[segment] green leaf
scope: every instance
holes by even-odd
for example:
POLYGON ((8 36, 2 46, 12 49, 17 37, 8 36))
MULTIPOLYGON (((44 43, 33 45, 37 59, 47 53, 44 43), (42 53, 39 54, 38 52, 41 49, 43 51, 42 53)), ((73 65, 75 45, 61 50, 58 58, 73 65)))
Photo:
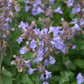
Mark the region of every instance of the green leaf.
POLYGON ((5 75, 2 74, 4 73, 0 74, 0 84, 12 84, 12 77, 9 77, 5 75))
POLYGON ((2 71, 2 74, 8 77, 12 77, 12 74, 8 71, 2 71))
POLYGON ((74 62, 79 68, 84 69, 84 60, 80 59, 76 59, 74 62))
MULTIPOLYGON (((77 81, 74 82, 70 84, 77 84, 77 81)), ((82 83, 80 84, 84 84, 84 82, 82 83)))
POLYGON ((76 68, 75 64, 71 63, 70 63, 68 67, 68 69, 75 70, 76 68))
POLYGON ((24 2, 26 0, 16 0, 19 2, 24 2))
POLYGON ((52 72, 58 71, 62 69, 63 67, 61 63, 57 62, 53 65, 50 64, 47 69, 52 72))
POLYGON ((34 84, 32 80, 28 77, 28 74, 24 74, 22 78, 22 80, 23 84, 34 84))

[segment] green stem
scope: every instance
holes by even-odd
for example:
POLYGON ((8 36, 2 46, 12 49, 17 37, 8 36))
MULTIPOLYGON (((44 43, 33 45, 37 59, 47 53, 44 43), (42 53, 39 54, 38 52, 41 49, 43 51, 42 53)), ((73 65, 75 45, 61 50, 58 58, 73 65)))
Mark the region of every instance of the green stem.
POLYGON ((0 70, 1 72, 1 68, 3 57, 3 55, 1 55, 0 64, 0 70))
POLYGON ((2 84, 1 72, 0 75, 0 84, 2 84))

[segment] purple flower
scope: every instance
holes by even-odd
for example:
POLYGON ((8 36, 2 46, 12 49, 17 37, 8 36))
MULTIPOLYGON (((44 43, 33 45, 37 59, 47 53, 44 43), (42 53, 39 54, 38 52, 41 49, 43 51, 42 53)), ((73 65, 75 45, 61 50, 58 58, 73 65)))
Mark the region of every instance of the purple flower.
POLYGON ((40 80, 43 81, 45 80, 44 75, 45 74, 41 74, 40 80))
POLYGON ((79 31, 81 30, 80 26, 77 24, 75 24, 73 28, 72 26, 72 29, 75 29, 79 31))
POLYGON ((43 57, 39 55, 38 57, 33 60, 33 62, 38 63, 43 60, 43 57))
POLYGON ((27 6, 25 3, 25 12, 28 12, 31 7, 32 6, 27 6))
POLYGON ((24 61, 26 66, 29 67, 31 67, 30 60, 26 61, 27 60, 24 61))
POLYGON ((56 12, 60 14, 63 14, 62 10, 61 10, 59 6, 58 8, 53 11, 56 12))
POLYGON ((44 61, 44 65, 47 66, 48 66, 49 62, 47 59, 44 61))
POLYGON ((48 33, 48 29, 46 28, 45 28, 41 30, 41 34, 44 35, 48 33))
POLYGON ((27 0, 23 2, 26 4, 29 4, 30 2, 31 1, 27 0))
POLYGON ((32 12, 33 17, 34 16, 38 15, 38 10, 35 8, 33 8, 31 14, 32 12))
POLYGON ((45 82, 42 83, 44 84, 49 84, 47 81, 45 82))
POLYGON ((40 0, 36 0, 35 4, 40 5, 42 5, 42 1, 40 0))
POLYGON ((80 4, 78 2, 76 9, 76 13, 80 12, 81 8, 80 4))
POLYGON ((29 75, 33 74, 34 71, 36 71, 36 69, 29 68, 28 73, 29 71, 29 75))
POLYGON ((80 4, 78 3, 75 9, 75 7, 72 8, 71 14, 77 13, 80 12, 81 8, 80 4))
POLYGON ((83 81, 83 77, 80 72, 79 74, 78 72, 77 78, 76 76, 77 80, 77 83, 79 84, 83 83, 84 79, 83 81))
POLYGON ((40 29, 39 28, 35 28, 34 31, 36 35, 39 35, 40 31, 40 29))
POLYGON ((8 23, 4 23, 6 24, 3 24, 3 28, 7 30, 8 28, 9 30, 9 26, 8 23))
POLYGON ((74 45, 73 44, 72 49, 74 49, 78 46, 76 45, 74 45))
POLYGON ((20 36, 19 39, 17 39, 18 44, 20 44, 23 40, 22 36, 21 38, 20 36))
POLYGON ((71 13, 72 14, 76 13, 75 7, 73 7, 71 13))
POLYGON ((44 46, 44 42, 42 40, 41 42, 40 40, 39 45, 43 47, 44 46))
POLYGON ((9 18, 6 19, 7 22, 11 22, 11 19, 9 18))
POLYGON ((19 26, 18 27, 18 28, 22 28, 24 31, 25 27, 25 23, 22 21, 21 21, 19 26))
POLYGON ((74 1, 73 0, 69 0, 67 3, 67 4, 69 7, 73 6, 74 1))
POLYGON ((82 17, 80 20, 80 24, 81 26, 84 25, 84 19, 82 17))
POLYGON ((56 62, 55 57, 54 59, 51 55, 50 57, 49 61, 50 59, 50 64, 54 64, 56 62))
POLYGON ((45 76, 46 74, 46 79, 51 78, 49 77, 53 77, 52 76, 51 72, 48 72, 46 69, 45 73, 46 71, 45 76))
POLYGON ((45 11, 43 10, 39 7, 37 8, 33 8, 31 13, 32 13, 33 16, 35 16, 45 11))
POLYGON ((28 50, 26 48, 26 46, 20 49, 20 54, 25 54, 28 50))
POLYGON ((49 33, 53 32, 55 29, 55 27, 54 26, 50 26, 49 29, 49 33))
POLYGON ((77 24, 78 20, 77 17, 76 19, 75 17, 73 22, 70 22, 70 24, 77 24))
POLYGON ((53 6, 55 3, 55 1, 54 0, 50 0, 50 2, 53 6))
POLYGON ((37 50, 37 54, 41 54, 40 55, 42 54, 43 57, 43 47, 39 47, 37 50))
POLYGON ((37 42, 33 40, 32 39, 30 46, 30 48, 34 49, 34 47, 35 49, 37 45, 36 44, 37 42))

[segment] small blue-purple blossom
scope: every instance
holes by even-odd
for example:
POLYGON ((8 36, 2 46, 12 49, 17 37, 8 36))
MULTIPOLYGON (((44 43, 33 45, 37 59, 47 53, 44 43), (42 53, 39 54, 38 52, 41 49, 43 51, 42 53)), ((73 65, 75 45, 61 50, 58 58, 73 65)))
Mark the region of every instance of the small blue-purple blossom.
POLYGON ((46 35, 48 33, 48 29, 46 28, 45 28, 41 30, 41 35, 46 35))
POLYGON ((29 67, 31 67, 30 60, 26 61, 27 60, 24 61, 26 66, 29 67))
POLYGON ((50 56, 50 60, 49 58, 50 62, 50 64, 54 64, 56 61, 54 57, 50 56))
POLYGON ((26 4, 29 4, 30 2, 31 1, 27 0, 23 2, 26 4))
POLYGON ((42 1, 40 0, 36 0, 35 4, 40 5, 42 5, 42 1))
POLYGON ((77 24, 75 24, 73 28, 72 26, 72 29, 75 29, 79 31, 81 30, 80 26, 77 24))
POLYGON ((41 42, 40 40, 39 45, 43 47, 44 46, 44 42, 42 40, 41 42))
POLYGON ((37 56, 40 56, 38 55, 43 56, 43 47, 39 47, 37 50, 37 56))
POLYGON ((80 74, 82 73, 78 73, 77 78, 76 76, 77 80, 77 83, 79 84, 83 83, 84 80, 82 75, 80 74))
POLYGON ((78 20, 77 17, 76 19, 75 17, 73 22, 70 22, 70 24, 77 24, 78 20))
POLYGON ((51 72, 48 72, 46 69, 45 73, 46 71, 45 76, 46 74, 46 79, 51 78, 49 77, 53 77, 52 76, 51 72))
POLYGON ((3 24, 3 28, 7 30, 8 28, 9 30, 9 26, 8 23, 4 23, 6 24, 3 24))
POLYGON ((36 69, 29 68, 28 73, 29 71, 29 75, 33 74, 34 71, 36 71, 36 69))
POLYGON ((74 45, 73 44, 72 49, 74 49, 78 46, 76 45, 74 45))
POLYGON ((18 44, 20 44, 23 40, 22 36, 21 38, 20 36, 19 39, 17 39, 18 44))
POLYGON ((81 18, 80 20, 80 24, 81 26, 84 25, 84 18, 81 18))
POLYGON ((41 56, 39 56, 33 60, 33 62, 38 63, 43 60, 43 57, 41 56))
POLYGON ((18 27, 18 28, 22 28, 24 31, 25 27, 25 23, 22 21, 21 21, 19 26, 18 27))
POLYGON ((73 0, 68 0, 67 4, 69 7, 73 6, 74 2, 73 0))
POLYGON ((11 19, 9 18, 6 19, 7 22, 11 22, 11 19))
POLYGON ((24 54, 29 50, 26 49, 26 45, 25 47, 21 48, 19 52, 21 53, 19 54, 24 54))
POLYGON ((43 81, 45 80, 44 75, 45 74, 41 74, 40 80, 43 81))
POLYGON ((49 84, 49 82, 45 81, 47 82, 43 82, 43 84, 49 84))
POLYGON ((31 7, 32 6, 27 6, 25 3, 25 12, 28 12, 31 7))
POLYGON ((60 14, 63 14, 63 12, 59 6, 58 8, 53 11, 56 12, 60 14))
POLYGON ((78 2, 76 9, 76 13, 80 12, 81 8, 80 4, 78 2))
POLYGON ((46 59, 45 58, 44 65, 44 66, 48 66, 49 65, 49 61, 46 59))
POLYGON ((40 29, 39 28, 35 28, 34 31, 37 36, 39 35, 40 31, 40 29))
POLYGON ((50 0, 50 2, 53 6, 55 3, 55 1, 54 0, 50 0))
POLYGON ((43 51, 43 47, 41 47, 37 49, 37 57, 32 61, 38 63, 43 60, 43 53, 44 55, 43 51))
POLYGON ((37 45, 35 44, 38 43, 34 40, 32 40, 30 45, 30 49, 31 47, 32 49, 36 48, 37 45))
POLYGON ((72 8, 71 14, 78 13, 80 12, 81 8, 80 4, 78 2, 77 6, 72 8))
POLYGON ((37 8, 33 8, 31 12, 33 16, 35 16, 45 11, 43 10, 39 7, 37 8))

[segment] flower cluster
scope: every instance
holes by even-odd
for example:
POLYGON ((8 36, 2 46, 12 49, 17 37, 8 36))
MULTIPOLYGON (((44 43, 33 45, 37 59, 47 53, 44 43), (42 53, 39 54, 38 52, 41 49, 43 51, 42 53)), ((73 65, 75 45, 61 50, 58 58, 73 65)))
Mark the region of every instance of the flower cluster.
MULTIPOLYGON (((59 7, 56 9, 55 10, 51 9, 51 6, 48 7, 47 5, 49 2, 49 0, 45 0, 47 1, 43 3, 42 2, 41 0, 31 1, 27 0, 23 3, 25 3, 25 12, 29 12, 30 8, 31 10, 32 8, 31 13, 34 17, 35 16, 41 13, 43 13, 47 16, 49 17, 53 17, 53 14, 56 13, 63 14, 63 13, 60 7, 59 7)), ((50 0, 50 3, 54 5, 54 0, 50 0)))
POLYGON ((81 28, 83 28, 84 24, 84 7, 83 9, 84 5, 84 1, 82 0, 77 1, 71 0, 69 0, 66 2, 68 7, 70 8, 73 7, 71 13, 72 14, 76 14, 81 18, 79 19, 78 19, 80 23, 81 28))
POLYGON ((19 11, 21 9, 17 8, 20 6, 16 3, 16 1, 11 2, 13 1, 11 0, 1 0, 0 3, 0 55, 4 55, 6 50, 6 44, 7 44, 5 40, 5 38, 9 35, 10 31, 14 31, 14 28, 11 28, 9 24, 12 23, 12 18, 14 18, 13 10, 19 11))
MULTIPOLYGON (((20 72, 25 69, 24 68, 23 66, 24 66, 28 67, 28 71, 30 75, 34 73, 36 71, 38 71, 41 76, 40 79, 42 81, 46 81, 42 83, 45 84, 49 84, 46 80, 52 76, 51 72, 47 71, 46 67, 50 64, 55 64, 56 61, 55 58, 50 54, 53 53, 57 54, 61 52, 64 54, 68 53, 68 50, 71 46, 73 50, 74 49, 78 46, 72 44, 72 43, 69 41, 74 39, 74 35, 77 34, 82 31, 81 27, 79 27, 84 25, 84 20, 82 17, 80 20, 80 24, 79 21, 77 18, 72 19, 74 20, 70 22, 65 21, 63 17, 61 20, 61 22, 59 26, 54 26, 53 24, 54 22, 50 20, 53 18, 53 14, 56 13, 63 14, 63 12, 59 6, 57 9, 53 10, 51 6, 47 6, 47 2, 46 4, 41 1, 42 0, 31 1, 27 0, 23 3, 25 3, 25 11, 28 12, 31 10, 31 14, 34 16, 39 15, 37 14, 43 13, 45 14, 45 18, 37 18, 45 25, 39 29, 35 21, 33 21, 29 24, 30 23, 21 21, 18 27, 19 28, 22 30, 22 34, 21 35, 17 40, 18 44, 22 44, 20 43, 25 40, 24 39, 28 40, 26 41, 26 45, 19 50, 20 54, 23 55, 26 53, 31 51, 34 55, 33 58, 34 58, 33 62, 38 64, 38 66, 37 67, 33 69, 32 66, 33 65, 29 62, 32 60, 25 60, 21 58, 23 57, 14 56, 15 60, 11 62, 13 63, 11 64, 15 64, 17 67, 19 72, 20 72), (49 20, 49 24, 48 22, 49 20)), ((73 6, 71 14, 77 13, 77 14, 81 11, 80 0, 75 5, 74 0, 68 0, 67 5, 71 8, 73 6)), ((78 82, 78 84, 82 83, 83 82, 82 77, 80 74, 77 76, 78 82), (79 80, 79 75, 82 78, 80 79, 79 80)), ((54 0, 50 0, 50 2, 53 6, 54 4, 54 0)))

